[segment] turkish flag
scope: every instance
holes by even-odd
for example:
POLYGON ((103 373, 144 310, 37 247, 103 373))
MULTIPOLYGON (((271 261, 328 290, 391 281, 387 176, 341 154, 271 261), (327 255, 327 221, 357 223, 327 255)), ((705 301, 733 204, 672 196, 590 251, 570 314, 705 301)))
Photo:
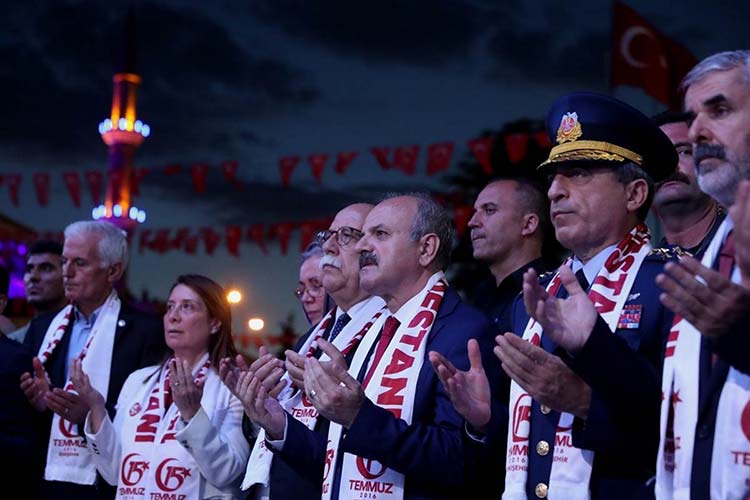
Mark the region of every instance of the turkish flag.
POLYGON ((63 179, 66 186, 73 202, 76 207, 80 207, 81 201, 81 182, 80 177, 77 171, 66 171, 62 173, 63 179))
POLYGON ((232 255, 239 258, 239 245, 242 238, 242 227, 238 225, 227 225, 225 231, 225 236, 227 251, 232 255))
POLYGON ((214 230, 213 228, 209 227, 201 227, 200 232, 202 236, 205 247, 206 253, 209 255, 213 255, 214 252, 218 245, 221 241, 221 235, 214 230))
POLYGON ((661 33, 637 12, 624 4, 616 2, 614 6, 613 53, 611 85, 628 85, 640 87, 649 95, 674 109, 679 109, 681 101, 678 89, 679 83, 688 71, 697 63, 697 59, 683 46, 671 38, 661 33))
POLYGON ((390 161, 388 157, 390 153, 390 148, 386 147, 372 147, 370 150, 373 155, 378 163, 382 168, 386 170, 391 168, 390 161))
POLYGON ((312 174, 316 181, 320 184, 322 181, 322 177, 323 171, 329 155, 326 153, 319 153, 308 156, 308 161, 310 165, 312 174))
POLYGON ((426 169, 428 177, 437 173, 443 171, 449 168, 452 157, 454 146, 454 142, 442 142, 428 145, 428 156, 426 169))
POLYGON ((191 173, 194 190, 197 194, 202 194, 206 192, 206 179, 209 166, 204 163, 196 163, 191 166, 191 173))
POLYGON ((297 166, 300 160, 300 156, 292 156, 290 157, 282 157, 279 161, 279 165, 282 183, 283 187, 288 187, 290 183, 292 174, 294 170, 297 166))
POLYGON ((416 171, 416 165, 419 153, 420 147, 419 145, 412 145, 408 146, 400 146, 395 149, 392 167, 397 169, 411 176, 415 175, 416 171))
POLYGON ((288 245, 292 230, 294 229, 294 223, 279 223, 271 226, 271 233, 278 238, 282 255, 287 255, 288 245))
POLYGON ((42 206, 47 206, 49 201, 50 174, 46 172, 37 172, 32 175, 32 177, 38 203, 42 206))
POLYGON ((471 218, 473 211, 473 207, 466 205, 463 205, 454 207, 454 222, 457 236, 461 238, 465 232, 469 221, 471 218))
POLYGON ((237 173, 239 165, 238 160, 229 160, 221 163, 222 172, 226 180, 235 186, 237 189, 242 190, 244 189, 244 185, 237 177, 237 173))
POLYGON ((260 223, 256 223, 248 227, 247 233, 248 239, 258 245, 258 246, 263 253, 267 255, 268 254, 268 250, 264 240, 265 234, 265 228, 264 224, 260 223))
POLYGON ((349 166, 358 154, 358 152, 337 152, 337 158, 335 166, 335 170, 339 175, 343 175, 349 166))
POLYGON ((487 137, 485 138, 476 138, 469 141, 468 144, 469 148, 472 152, 485 173, 492 176, 493 170, 490 159, 492 144, 492 138, 487 137))
POLYGON ((88 185, 92 200, 95 205, 100 205, 102 187, 103 179, 103 173, 100 171, 88 171, 84 174, 88 185))
POLYGON ((22 178, 21 174, 6 174, 4 178, 4 182, 8 187, 11 200, 12 204, 16 207, 20 206, 19 205, 19 191, 22 178))

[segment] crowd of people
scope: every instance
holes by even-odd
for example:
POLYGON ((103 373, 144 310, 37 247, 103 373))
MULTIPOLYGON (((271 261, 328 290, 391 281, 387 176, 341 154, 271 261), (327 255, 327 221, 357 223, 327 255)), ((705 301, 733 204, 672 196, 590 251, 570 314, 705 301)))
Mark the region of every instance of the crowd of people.
POLYGON ((77 221, 66 228, 63 246, 43 241, 31 248, 24 278, 28 299, 38 313, 26 327, 0 336, 0 378, 3 390, 0 466, 6 485, 20 483, 25 499, 408 499, 489 498, 733 500, 750 496, 750 50, 715 54, 700 62, 683 80, 684 111, 649 117, 613 97, 587 92, 565 94, 550 106, 545 124, 553 147, 535 176, 493 179, 478 193, 469 225, 474 258, 488 267, 489 277, 463 300, 446 278, 454 239, 451 216, 425 193, 392 195, 376 204, 358 203, 344 207, 302 256, 296 293, 311 327, 281 359, 263 349, 252 363, 235 351, 231 335, 231 312, 221 286, 207 277, 188 273, 175 279, 162 320, 129 308, 114 289, 128 264, 127 243, 122 231, 103 221, 77 221), (552 263, 541 256, 552 237, 569 252, 562 263, 552 263), (645 221, 651 210, 663 228, 664 240, 654 245, 645 221))

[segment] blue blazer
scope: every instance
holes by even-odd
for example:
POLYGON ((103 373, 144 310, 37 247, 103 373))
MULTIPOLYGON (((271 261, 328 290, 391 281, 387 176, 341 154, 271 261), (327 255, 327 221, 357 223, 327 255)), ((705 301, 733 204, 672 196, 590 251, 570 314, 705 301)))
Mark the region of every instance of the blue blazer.
MULTIPOLYGON (((427 358, 427 353, 434 350, 442 354, 460 369, 467 370, 469 366, 467 347, 468 339, 478 339, 485 365, 490 373, 490 381, 499 379, 497 363, 489 363, 494 357, 492 351, 496 329, 481 312, 463 303, 450 287, 445 294, 432 329, 428 337, 424 363, 418 376, 412 425, 396 418, 388 411, 366 398, 351 428, 342 437, 340 450, 375 460, 405 475, 405 499, 424 499, 463 498, 475 491, 488 491, 493 479, 467 470, 466 465, 476 463, 475 459, 467 456, 473 450, 464 443, 464 421, 454 408, 427 358)), ((298 467, 322 469, 325 456, 326 436, 309 431, 300 423, 288 417, 287 435, 283 451, 276 452, 298 467)), ((492 495, 499 498, 500 490, 496 488, 492 495)), ((334 470, 340 473, 340 462, 334 470)), ((502 468, 495 473, 502 474, 502 468)))
MULTIPOLYGON (((647 487, 646 482, 654 476, 659 436, 659 421, 661 398, 661 364, 664 345, 673 320, 673 314, 659 303, 660 290, 655 284, 655 279, 670 256, 655 251, 645 259, 635 280, 626 303, 631 318, 640 316, 625 328, 618 327, 613 335, 604 321, 599 318, 589 339, 581 351, 572 357, 543 335, 542 348, 562 358, 593 390, 587 421, 576 418, 573 429, 573 446, 595 452, 590 488, 593 499, 630 499, 653 498, 653 485, 647 487)), ((535 498, 535 486, 539 483, 549 484, 559 412, 553 410, 544 415, 538 402, 533 400, 528 454, 529 470, 526 490, 529 498, 535 498), (545 440, 549 445, 549 451, 544 457, 536 453, 536 444, 545 440)), ((529 319, 521 299, 514 305, 514 333, 522 334, 529 319)), ((558 297, 568 296, 563 286, 559 288, 558 297)))

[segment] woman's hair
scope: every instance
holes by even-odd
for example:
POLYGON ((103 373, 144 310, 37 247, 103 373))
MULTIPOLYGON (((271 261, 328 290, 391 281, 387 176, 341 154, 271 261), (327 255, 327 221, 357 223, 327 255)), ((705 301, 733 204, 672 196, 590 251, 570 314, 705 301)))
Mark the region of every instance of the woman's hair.
POLYGON ((200 275, 187 274, 179 276, 170 291, 180 284, 187 286, 199 296, 206 306, 209 317, 220 321, 220 327, 218 331, 210 336, 209 345, 209 358, 213 368, 218 369, 220 360, 225 357, 236 358, 237 352, 231 334, 232 323, 231 310, 224 290, 219 284, 207 277, 200 275))

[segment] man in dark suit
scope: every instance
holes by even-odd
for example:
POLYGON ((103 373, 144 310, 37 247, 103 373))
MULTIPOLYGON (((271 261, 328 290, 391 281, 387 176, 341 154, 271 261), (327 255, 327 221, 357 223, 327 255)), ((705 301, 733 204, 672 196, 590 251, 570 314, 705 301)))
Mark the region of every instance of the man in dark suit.
POLYGON ((21 388, 32 405, 45 416, 44 430, 45 438, 41 455, 48 457, 40 498, 112 498, 115 490, 97 477, 92 464, 85 453, 81 453, 82 434, 79 430, 88 412, 86 405, 68 386, 71 359, 79 358, 97 367, 107 366, 107 370, 98 383, 106 393, 107 408, 112 418, 121 387, 128 375, 137 369, 158 362, 165 352, 162 322, 156 317, 137 312, 121 304, 113 287, 122 275, 127 264, 127 244, 124 233, 116 227, 104 221, 80 221, 66 227, 62 258, 65 294, 71 304, 58 313, 40 316, 31 322, 24 345, 36 356, 33 361, 33 375, 28 372, 21 377, 21 388))
POLYGON ((663 380, 662 435, 656 483, 658 498, 723 499, 742 498, 750 484, 750 314, 750 163, 750 50, 735 50, 711 55, 696 65, 680 84, 685 93, 684 106, 690 117, 689 132, 700 188, 730 212, 711 240, 701 262, 688 258, 669 265, 656 282, 666 290, 661 298, 664 305, 686 320, 675 325, 665 353, 663 380))
MULTIPOLYGON (((509 405, 505 499, 540 498, 650 498, 654 494, 645 483, 653 476, 660 400, 660 360, 662 348, 673 318, 659 303, 653 281, 669 255, 650 251, 644 221, 653 195, 653 183, 668 177, 677 165, 677 155, 669 139, 640 112, 608 96, 578 92, 556 100, 547 117, 548 133, 557 144, 540 168, 549 174, 552 223, 559 241, 574 254, 570 262, 540 284, 534 270, 525 273, 523 303, 517 301, 514 313, 514 331, 498 337, 496 352, 507 375, 513 380, 509 405)), ((488 441, 505 440, 501 418, 493 414, 491 421, 479 400, 468 391, 452 391, 453 400, 475 429, 488 441)), ((444 377, 446 384, 467 381, 481 387, 485 380, 474 371, 444 377)))
MULTIPOLYGON (((465 463, 473 461, 467 458, 462 437, 464 421, 451 405, 427 358, 429 351, 437 350, 460 367, 467 365, 467 342, 473 338, 478 355, 489 357, 494 328, 480 312, 464 304, 444 282, 442 272, 448 264, 452 239, 451 221, 444 209, 426 196, 401 196, 387 199, 372 209, 365 222, 365 235, 359 242, 361 287, 385 300, 389 315, 367 332, 348 373, 343 355, 325 341, 319 343, 332 360, 322 363, 311 357, 306 361, 304 378, 305 390, 318 411, 333 422, 327 439, 305 432, 300 426, 289 423, 283 453, 297 456, 301 460, 324 464, 323 494, 332 498, 348 498, 362 491, 376 492, 379 498, 455 498, 469 493, 465 463)), ((484 484, 473 484, 474 490, 481 490, 484 484)))

